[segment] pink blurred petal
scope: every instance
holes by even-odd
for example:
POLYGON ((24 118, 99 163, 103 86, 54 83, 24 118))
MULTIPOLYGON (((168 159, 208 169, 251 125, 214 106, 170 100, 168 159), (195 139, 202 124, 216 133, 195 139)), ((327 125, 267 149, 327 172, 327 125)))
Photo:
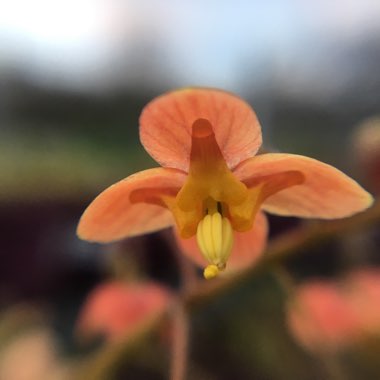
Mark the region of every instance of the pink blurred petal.
POLYGON ((263 154, 242 162, 233 172, 241 181, 254 177, 268 176, 288 171, 298 171, 304 175, 304 183, 282 190, 266 199, 262 206, 264 210, 278 215, 329 219, 347 217, 368 208, 373 202, 372 196, 367 192, 355 181, 334 167, 308 157, 288 154, 263 154))
POLYGON ((174 169, 154 168, 134 174, 122 180, 111 186, 100 194, 95 199, 88 207, 82 216, 79 223, 77 231, 79 237, 85 240, 97 242, 109 242, 128 237, 150 232, 164 228, 173 224, 174 220, 169 210, 154 204, 142 203, 131 203, 130 194, 135 190, 142 189, 145 193, 147 189, 168 188, 174 188, 179 189, 184 183, 186 176, 184 173, 174 169))
MULTIPOLYGON (((248 266, 253 264, 258 261, 265 249, 267 241, 268 227, 267 217, 262 213, 260 211, 256 216, 253 227, 250 231, 242 233, 236 232, 234 230, 234 243, 231 255, 228 261, 226 269, 222 274, 232 273, 235 271, 243 269, 248 266)), ((209 264, 203 257, 198 247, 195 237, 187 239, 183 239, 176 233, 176 239, 183 253, 191 260, 201 267, 205 267, 209 264)))
POLYGON ((360 332, 360 323, 355 311, 351 306, 342 290, 338 288, 335 284, 326 282, 311 282, 302 286, 297 289, 293 299, 288 303, 288 312, 287 316, 289 328, 295 339, 303 346, 311 350, 333 350, 338 349, 354 341, 360 332))
POLYGON ((128 338, 155 318, 162 314, 167 308, 171 299, 171 294, 167 289, 154 283, 125 283, 116 281, 100 285, 94 289, 88 297, 82 310, 79 318, 77 327, 80 334, 85 335, 104 335, 111 340, 116 340, 120 338, 128 338))
POLYGON ((349 275, 346 282, 347 291, 349 292, 349 300, 352 306, 357 312, 361 322, 362 328, 364 334, 380 334, 380 269, 369 268, 356 271, 349 275))
POLYGON ((164 167, 171 167, 187 171, 189 170, 189 163, 191 143, 191 131, 192 125, 196 120, 201 118, 206 119, 211 123, 219 146, 227 163, 230 168, 235 166, 240 162, 254 155, 260 147, 262 141, 261 134, 261 128, 254 112, 246 102, 234 95, 220 90, 197 88, 185 88, 162 95, 150 102, 144 109, 140 118, 140 138, 145 148, 152 157, 164 167))

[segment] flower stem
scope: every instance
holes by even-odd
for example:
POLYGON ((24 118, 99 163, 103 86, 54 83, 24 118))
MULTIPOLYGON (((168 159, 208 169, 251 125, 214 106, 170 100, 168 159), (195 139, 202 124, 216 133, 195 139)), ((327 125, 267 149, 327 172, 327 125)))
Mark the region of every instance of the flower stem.
POLYGON ((278 263, 273 266, 272 272, 275 278, 282 290, 286 298, 291 298, 293 296, 295 289, 295 284, 293 279, 291 275, 288 271, 281 263, 278 263))
POLYGON ((349 379, 343 368, 338 356, 335 354, 336 355, 321 354, 319 357, 321 363, 328 377, 328 379, 333 380, 349 380, 349 379))
POLYGON ((173 329, 172 352, 171 361, 170 376, 170 380, 184 380, 186 376, 188 361, 189 325, 189 319, 188 314, 183 303, 180 300, 175 306, 173 312, 173 329))
POLYGON ((181 287, 178 295, 178 299, 173 308, 172 325, 172 347, 170 369, 170 380, 184 380, 186 377, 188 362, 189 335, 190 331, 189 322, 189 315, 184 300, 184 295, 192 289, 197 282, 197 277, 194 266, 180 251, 171 234, 166 236, 167 240, 176 256, 181 282, 181 287))

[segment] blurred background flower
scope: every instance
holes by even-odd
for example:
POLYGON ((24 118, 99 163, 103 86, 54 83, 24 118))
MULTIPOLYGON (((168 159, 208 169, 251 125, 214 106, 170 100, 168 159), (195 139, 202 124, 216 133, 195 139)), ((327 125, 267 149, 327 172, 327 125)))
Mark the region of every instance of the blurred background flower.
POLYGON ((321 281, 319 282, 315 281, 304 285, 298 289, 295 298, 290 302, 288 313, 288 321, 290 330, 298 342, 305 347, 311 350, 322 351, 335 350, 343 348, 348 345, 353 343, 359 333, 359 322, 358 317, 346 298, 343 293, 336 284, 321 281))
POLYGON ((36 307, 32 307, 25 304, 17 304, 2 313, 0 321, 0 378, 10 380, 62 380, 70 378, 71 369, 69 363, 61 358, 61 348, 55 332, 47 322, 47 318, 36 307))
POLYGON ((171 297, 170 292, 163 287, 153 283, 125 283, 117 281, 106 283, 100 285, 90 293, 82 309, 77 325, 78 333, 84 337, 100 335, 110 340, 127 339, 132 339, 137 336, 148 325, 153 323, 163 316, 164 312, 168 311, 170 305, 171 297))
POLYGON ((380 333, 380 309, 378 300, 380 296, 380 269, 364 268, 349 273, 339 281, 313 280, 297 287, 293 296, 289 301, 287 315, 289 328, 295 339, 302 345, 312 351, 343 350, 350 346, 354 346, 373 337, 378 338, 380 333))
POLYGON ((362 179, 368 187, 369 190, 375 194, 380 195, 380 116, 374 116, 362 121, 353 132, 352 139, 353 152, 355 156, 355 163, 357 168, 361 174, 362 179))

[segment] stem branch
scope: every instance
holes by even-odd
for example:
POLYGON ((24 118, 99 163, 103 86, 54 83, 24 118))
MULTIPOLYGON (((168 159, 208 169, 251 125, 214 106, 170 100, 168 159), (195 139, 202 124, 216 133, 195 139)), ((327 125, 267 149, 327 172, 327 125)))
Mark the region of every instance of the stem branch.
POLYGON ((183 303, 180 301, 175 305, 173 319, 172 318, 173 325, 172 355, 171 357, 170 380, 184 380, 186 376, 188 360, 189 330, 189 320, 187 312, 183 303))

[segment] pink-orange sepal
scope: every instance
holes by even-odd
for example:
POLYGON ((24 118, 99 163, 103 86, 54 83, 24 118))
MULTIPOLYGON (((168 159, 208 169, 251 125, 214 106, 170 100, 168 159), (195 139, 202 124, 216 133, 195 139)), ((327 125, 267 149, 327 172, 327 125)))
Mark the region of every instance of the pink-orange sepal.
POLYGON ((139 172, 124 179, 111 186, 95 198, 85 211, 80 220, 77 231, 79 237, 85 240, 96 242, 109 242, 158 230, 172 225, 174 221, 172 214, 167 208, 154 204, 146 203, 141 201, 136 203, 132 202, 130 197, 133 191, 141 189, 145 192, 149 189, 165 189, 169 188, 179 190, 185 181, 186 175, 179 170, 163 168, 155 168, 139 172))
POLYGON ((299 155, 270 153, 257 156, 243 162, 233 171, 235 175, 244 182, 247 178, 273 175, 288 171, 298 171, 303 174, 304 180, 301 184, 282 190, 266 199, 262 204, 262 208, 270 213, 287 216, 295 216, 309 218, 317 218, 330 219, 347 217, 371 207, 374 198, 355 181, 334 167, 314 159, 299 155))

